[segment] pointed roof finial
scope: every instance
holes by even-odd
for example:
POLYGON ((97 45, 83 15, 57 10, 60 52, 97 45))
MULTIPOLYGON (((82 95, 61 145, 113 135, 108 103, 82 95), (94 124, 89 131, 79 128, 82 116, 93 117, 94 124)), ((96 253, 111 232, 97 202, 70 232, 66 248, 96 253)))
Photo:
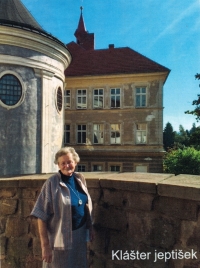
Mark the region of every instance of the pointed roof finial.
POLYGON ((79 21, 78 26, 78 27, 75 32, 75 36, 78 40, 80 37, 80 35, 87 33, 83 17, 82 13, 83 7, 81 6, 80 8, 81 12, 79 21))

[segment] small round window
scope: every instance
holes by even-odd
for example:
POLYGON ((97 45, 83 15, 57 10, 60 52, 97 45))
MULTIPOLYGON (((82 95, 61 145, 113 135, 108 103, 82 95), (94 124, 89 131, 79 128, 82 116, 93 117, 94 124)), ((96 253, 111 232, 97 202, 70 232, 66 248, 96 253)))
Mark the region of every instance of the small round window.
POLYGON ((61 112, 63 103, 63 97, 61 88, 60 87, 57 89, 56 102, 57 108, 59 112, 61 112))
POLYGON ((17 77, 11 74, 6 74, 0 78, 0 99, 2 102, 4 104, 8 106, 13 106, 17 104, 20 100, 22 96, 22 86, 20 82, 17 77))

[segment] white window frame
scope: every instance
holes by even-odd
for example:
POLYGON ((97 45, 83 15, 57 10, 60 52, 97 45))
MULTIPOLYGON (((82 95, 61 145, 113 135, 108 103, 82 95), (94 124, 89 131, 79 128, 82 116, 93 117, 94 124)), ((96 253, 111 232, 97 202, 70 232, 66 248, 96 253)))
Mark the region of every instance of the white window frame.
POLYGON ((87 125, 85 124, 77 124, 77 144, 86 144, 87 138, 87 125), (79 132, 81 136, 80 135, 81 139, 81 142, 79 142, 79 132), (85 134, 85 142, 84 139, 84 132, 85 134), (86 127, 85 128, 85 129, 82 128, 86 127), (79 128, 80 126, 80 130, 79 128))
POLYGON ((104 89, 102 88, 96 88, 94 89, 93 90, 93 109, 103 109, 104 107, 104 89), (98 105, 101 103, 102 103, 102 106, 98 105), (98 94, 95 94, 95 90, 96 92, 98 94), (101 93, 102 90, 102 95, 101 93), (97 102, 97 106, 96 104, 97 102))
POLYGON ((149 171, 149 164, 143 163, 135 163, 134 166, 134 172, 148 173, 149 171), (139 170, 138 172, 137 168, 140 169, 140 168, 144 168, 145 166, 146 170, 147 171, 141 171, 139 170))
POLYGON ((85 89, 77 89, 77 109, 87 109, 87 90, 85 89))
POLYGON ((91 162, 92 172, 100 172, 105 171, 105 162, 91 162), (98 170, 94 171, 94 166, 98 166, 101 167, 101 170, 98 170))
POLYGON ((121 88, 110 88, 110 108, 115 109, 117 109, 121 108, 121 88), (117 104, 117 99, 119 99, 119 107, 117 104), (116 92, 119 90, 119 93, 116 92), (114 105, 111 104, 114 102, 114 105), (114 91, 114 93, 111 92, 114 91))
POLYGON ((110 144, 121 144, 121 124, 117 123, 118 124, 110 124, 110 144), (119 136, 115 133, 119 132, 119 136))
POLYGON ((8 110, 13 109, 21 105, 23 102, 25 98, 25 95, 27 88, 26 84, 24 83, 22 78, 19 74, 14 71, 8 70, 1 72, 0 75, 0 79, 5 75, 12 75, 16 77, 19 81, 21 85, 22 93, 21 91, 21 96, 18 101, 15 105, 8 105, 1 101, 1 98, 0 101, 0 105, 8 110))
POLYGON ((135 89, 135 107, 140 108, 148 107, 147 106, 147 87, 145 86, 136 86, 135 89), (146 103, 143 103, 144 102, 146 103))
POLYGON ((104 124, 93 124, 93 144, 103 144, 104 142, 104 124), (98 142, 96 142, 97 139, 98 142), (96 140, 95 139, 96 137, 96 140))
POLYGON ((136 144, 147 144, 147 124, 145 123, 140 123, 136 124, 136 144))
POLYGON ((95 172, 102 172, 103 170, 103 165, 97 164, 93 164, 92 167, 92 171, 95 172), (95 169, 94 171, 94 167, 97 167, 96 171, 95 169))
POLYGON ((108 164, 108 170, 111 172, 122 172, 122 164, 118 162, 111 162, 109 163, 108 164), (116 170, 111 170, 113 168, 116 170))
POLYGON ((80 172, 86 172, 87 170, 87 165, 85 164, 78 164, 76 168, 77 171, 80 172))
POLYGON ((70 124, 65 124, 64 127, 64 144, 69 144, 70 142, 70 124), (68 132, 69 142, 66 142, 67 138, 67 136, 66 138, 68 132), (69 126, 69 129, 66 129, 67 126, 69 126))
POLYGON ((66 90, 68 89, 64 90, 64 108, 66 109, 70 109, 71 107, 71 90, 66 90), (68 94, 69 92, 69 96, 68 94))

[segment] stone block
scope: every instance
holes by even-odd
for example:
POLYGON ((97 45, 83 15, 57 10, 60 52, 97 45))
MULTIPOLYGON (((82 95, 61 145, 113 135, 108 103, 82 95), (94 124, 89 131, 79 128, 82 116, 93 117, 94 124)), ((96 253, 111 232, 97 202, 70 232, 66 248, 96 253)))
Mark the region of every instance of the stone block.
POLYGON ((197 212, 198 206, 196 202, 194 201, 190 201, 182 199, 173 198, 167 197, 161 197, 154 201, 154 209, 159 212, 167 215, 170 217, 171 217, 188 220, 197 220, 197 212))
POLYGON ((108 203, 108 205, 120 206, 124 209, 127 208, 131 208, 141 210, 145 210, 150 211, 152 208, 152 204, 153 200, 155 197, 155 195, 146 193, 140 193, 133 191, 123 191, 112 189, 103 189, 103 198, 104 202, 108 203))
MULTIPOLYGON (((44 179, 43 178, 39 179, 27 179, 29 178, 19 180, 19 187, 24 188, 41 188, 45 182, 47 178, 48 178, 52 175, 48 175, 50 176, 46 176, 48 177, 44 179)), ((41 175, 38 175, 38 177, 41 177, 41 175)))
POLYGON ((37 218, 33 217, 30 217, 29 220, 30 228, 29 226, 31 236, 35 237, 39 237, 38 222, 37 218))
POLYGON ((93 256, 90 262, 89 267, 90 268, 101 268, 106 267, 106 261, 100 257, 99 257, 95 255, 96 256, 93 256))
POLYGON ((128 202, 127 206, 130 208, 138 210, 143 210, 150 211, 152 210, 153 202, 155 195, 153 194, 144 193, 140 193, 128 192, 127 194, 127 198, 128 202))
POLYGON ((195 221, 182 220, 181 222, 180 231, 180 237, 181 245, 186 248, 188 247, 190 248, 194 248, 199 247, 200 249, 200 223, 198 220, 197 222, 195 221))
POLYGON ((154 219, 153 219, 151 223, 152 229, 151 227, 150 234, 150 244, 156 248, 169 249, 173 247, 180 235, 180 221, 177 221, 170 219, 162 217, 158 217, 154 219))
MULTIPOLYGON (((8 239, 7 249, 7 253, 9 257, 14 257, 15 260, 24 259, 26 259, 27 256, 31 254, 31 249, 29 247, 30 238, 28 237, 12 237, 8 239)), ((21 266, 17 267, 19 268, 21 266)))
POLYGON ((1 216, 6 215, 10 215, 15 213, 17 209, 17 204, 18 200, 14 199, 3 199, 5 200, 0 200, 0 206, 1 216))
POLYGON ((0 267, 3 268, 19 268, 21 266, 19 261, 17 261, 12 257, 7 257, 7 258, 1 261, 1 265, 0 267))
POLYGON ((5 189, 0 189, 0 198, 8 198, 12 197, 16 195, 17 189, 16 188, 12 189, 14 188, 9 188, 5 189))
POLYGON ((103 201, 109 205, 109 206, 113 205, 111 206, 124 207, 127 202, 127 195, 126 191, 122 191, 114 189, 103 189, 103 201))
POLYGON ((34 200, 26 199, 21 199, 19 203, 19 211, 21 215, 21 217, 26 217, 30 216, 30 214, 35 204, 35 201, 34 200))
POLYGON ((29 225, 27 221, 24 219, 19 218, 15 217, 11 217, 9 218, 8 218, 6 226, 6 231, 5 233, 7 237, 19 237, 23 235, 28 234, 28 229, 29 225))
POLYGON ((17 189, 19 186, 19 180, 15 179, 16 178, 8 179, 1 179, 0 177, 0 189, 9 188, 13 188, 17 189))
POLYGON ((93 202, 96 203, 98 203, 100 199, 101 195, 101 191, 102 193, 101 189, 94 188, 90 188, 89 191, 89 193, 93 202))
POLYGON ((41 260, 37 260, 33 257, 30 256, 25 262, 24 261, 21 267, 30 268, 41 268, 42 266, 42 262, 41 260))
POLYGON ((38 189, 37 188, 35 189, 29 189, 26 188, 22 189, 22 198, 25 199, 35 199, 37 192, 38 189))
POLYGON ((33 238, 33 255, 39 257, 37 256, 41 257, 42 255, 41 247, 40 240, 39 238, 33 238))
POLYGON ((116 230, 122 230, 126 229, 127 223, 127 216, 125 211, 123 210, 112 207, 102 207, 98 206, 97 208, 96 206, 96 210, 94 214, 94 223, 101 226, 101 227, 108 228, 116 230))
POLYGON ((134 191, 148 193, 153 193, 153 194, 157 193, 157 186, 158 182, 160 182, 172 176, 172 175, 168 174, 140 173, 120 173, 118 174, 108 175, 107 179, 101 178, 100 181, 100 186, 103 188, 108 188, 121 190, 125 191, 134 191))
POLYGON ((106 235, 105 239, 107 246, 107 250, 106 252, 110 259, 112 255, 112 250, 120 250, 127 251, 125 250, 131 249, 131 245, 127 239, 127 229, 119 231, 112 230, 108 230, 107 234, 106 235))
POLYGON ((6 254, 6 237, 4 236, 0 236, 0 260, 4 259, 6 254))
POLYGON ((198 201, 200 201, 200 176, 196 175, 190 175, 183 174, 176 176, 167 178, 167 179, 158 183, 158 194, 162 196, 191 200, 198 201))
POLYGON ((0 217, 0 234, 1 234, 5 232, 6 222, 7 219, 4 217, 0 217))
POLYGON ((152 223, 155 218, 156 220, 157 215, 153 212, 149 212, 134 210, 136 211, 129 211, 128 216, 128 226, 127 235, 129 242, 130 245, 135 248, 136 247, 142 243, 144 240, 146 244, 150 244, 150 236, 152 228, 153 228, 152 223))
POLYGON ((90 190, 90 188, 99 188, 100 181, 98 180, 100 179, 96 179, 88 178, 88 177, 87 175, 86 181, 88 189, 90 190))

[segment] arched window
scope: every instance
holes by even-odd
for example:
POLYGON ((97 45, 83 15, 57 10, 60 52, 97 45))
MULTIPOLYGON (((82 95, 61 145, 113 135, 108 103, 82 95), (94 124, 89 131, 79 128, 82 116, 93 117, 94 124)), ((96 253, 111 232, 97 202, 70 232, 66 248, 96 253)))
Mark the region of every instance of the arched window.
POLYGON ((7 106, 14 106, 21 100, 22 96, 22 87, 21 83, 17 77, 12 74, 4 74, 0 79, 0 99, 3 104, 7 106))

